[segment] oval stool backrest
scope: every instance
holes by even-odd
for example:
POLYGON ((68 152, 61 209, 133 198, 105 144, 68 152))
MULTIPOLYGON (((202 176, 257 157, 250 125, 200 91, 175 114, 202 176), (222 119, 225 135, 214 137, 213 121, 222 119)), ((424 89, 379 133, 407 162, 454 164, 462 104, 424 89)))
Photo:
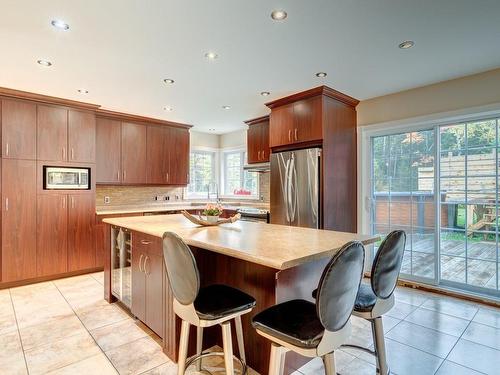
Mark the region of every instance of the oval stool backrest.
POLYGON ((379 247, 372 265, 371 286, 376 296, 382 299, 386 299, 390 297, 395 289, 402 263, 406 239, 406 235, 404 231, 400 230, 395 230, 388 234, 379 247))
POLYGON ((179 236, 172 232, 165 232, 163 236, 163 257, 170 285, 177 301, 184 305, 188 305, 194 302, 198 294, 200 286, 200 278, 199 273, 195 259, 190 249, 184 241, 179 236))
POLYGON ((342 329, 350 318, 355 302, 363 272, 364 257, 365 251, 363 245, 359 242, 353 242, 346 243, 341 249, 331 260, 325 268, 319 282, 317 293, 316 304, 317 313, 320 320, 325 329, 334 332, 342 329))

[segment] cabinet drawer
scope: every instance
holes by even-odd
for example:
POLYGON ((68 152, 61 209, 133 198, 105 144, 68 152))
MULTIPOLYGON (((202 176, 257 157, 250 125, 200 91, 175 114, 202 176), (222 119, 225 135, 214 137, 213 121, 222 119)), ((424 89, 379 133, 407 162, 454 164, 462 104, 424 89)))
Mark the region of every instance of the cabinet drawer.
POLYGON ((154 255, 163 256, 162 245, 162 240, 161 238, 137 232, 133 232, 132 237, 133 251, 135 249, 139 249, 144 252, 154 255))

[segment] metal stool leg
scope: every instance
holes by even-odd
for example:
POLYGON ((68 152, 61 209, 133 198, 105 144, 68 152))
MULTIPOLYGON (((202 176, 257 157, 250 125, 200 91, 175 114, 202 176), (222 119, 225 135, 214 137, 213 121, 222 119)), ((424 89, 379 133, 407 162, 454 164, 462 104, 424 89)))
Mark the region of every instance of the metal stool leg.
POLYGON ((324 364, 325 372, 326 375, 336 375, 335 355, 334 352, 333 352, 323 356, 322 359, 324 364))
POLYGON ((387 358, 386 354, 384 333, 382 319, 382 317, 377 317, 371 321, 372 327, 372 332, 374 344, 377 366, 378 372, 382 375, 386 375, 390 374, 389 369, 387 362, 387 358))
POLYGON ((283 347, 275 343, 271 343, 271 348, 269 366, 269 375, 282 375, 284 371, 284 352, 283 347))
POLYGON ((186 364, 188 345, 190 325, 187 321, 182 320, 180 340, 179 347, 178 370, 178 375, 184 375, 186 364))
POLYGON ((245 364, 246 362, 245 350, 244 345, 244 340, 242 328, 241 316, 239 316, 235 318, 235 323, 237 339, 240 358, 245 364))
MULTIPOLYGON (((196 348, 197 356, 202 356, 201 355, 202 353, 203 341, 203 328, 201 327, 197 327, 197 341, 196 348)), ((202 363, 202 358, 200 357, 200 358, 197 365, 197 371, 201 371, 202 363)))
POLYGON ((228 375, 234 375, 233 358, 232 344, 231 329, 231 325, 230 320, 221 324, 222 330, 222 334, 224 354, 226 373, 228 375))

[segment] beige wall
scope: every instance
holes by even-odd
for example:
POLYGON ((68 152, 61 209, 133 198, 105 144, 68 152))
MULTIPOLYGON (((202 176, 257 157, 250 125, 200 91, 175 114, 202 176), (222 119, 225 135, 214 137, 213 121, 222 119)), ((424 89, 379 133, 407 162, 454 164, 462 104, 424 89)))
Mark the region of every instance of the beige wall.
POLYGON ((245 130, 240 130, 234 132, 223 134, 220 137, 220 148, 227 148, 246 147, 246 139, 247 131, 245 130))
POLYGON ((198 132, 191 130, 190 133, 190 147, 204 147, 215 148, 215 149, 219 148, 220 136, 216 134, 198 132))
POLYGON ((500 102, 500 68, 490 71, 404 91, 363 101, 357 107, 357 118, 358 126, 363 126, 427 115, 481 106, 500 102))

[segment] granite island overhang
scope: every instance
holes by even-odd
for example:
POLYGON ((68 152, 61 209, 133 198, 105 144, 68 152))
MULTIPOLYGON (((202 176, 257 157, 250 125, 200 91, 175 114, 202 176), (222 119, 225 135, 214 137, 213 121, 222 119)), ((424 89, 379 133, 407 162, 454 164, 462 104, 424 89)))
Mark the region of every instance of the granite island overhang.
MULTIPOLYGON (((106 243, 110 244, 111 250, 105 253, 105 299, 111 302, 117 299, 111 286, 113 264, 112 253, 117 240, 115 233, 120 230, 127 233, 130 258, 127 264, 130 272, 130 300, 128 304, 132 314, 149 326, 163 339, 163 351, 176 363, 178 355, 179 323, 172 310, 172 294, 168 285, 162 254, 162 235, 168 231, 176 233, 190 246, 198 264, 202 285, 222 283, 238 288, 253 296, 258 302, 253 312, 243 317, 243 326, 248 365, 263 374, 267 372, 270 343, 255 332, 251 325, 251 318, 260 311, 279 302, 299 298, 311 300, 311 291, 316 288, 324 267, 329 260, 345 243, 355 240, 367 245, 379 240, 377 236, 241 221, 235 223, 209 227, 201 227, 192 223, 181 214, 167 215, 109 218, 103 220, 108 226, 106 243)), ((221 342, 217 330, 208 330, 204 340, 204 349, 221 342)), ((286 367, 295 368, 307 360, 288 353, 286 367)), ((189 350, 194 355, 194 345, 189 350)))

